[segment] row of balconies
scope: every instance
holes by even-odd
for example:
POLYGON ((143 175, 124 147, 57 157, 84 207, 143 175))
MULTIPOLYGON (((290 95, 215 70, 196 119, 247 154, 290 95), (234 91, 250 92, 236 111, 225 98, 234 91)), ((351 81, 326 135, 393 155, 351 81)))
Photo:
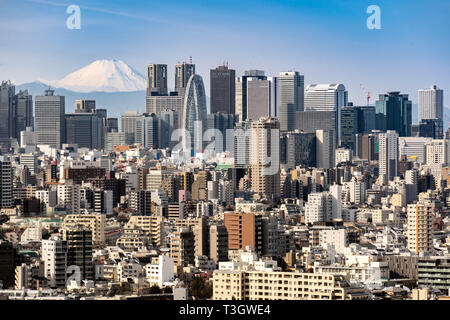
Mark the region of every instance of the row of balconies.
POLYGON ((431 268, 422 268, 419 266, 418 270, 419 274, 421 272, 432 272, 433 274, 440 273, 449 273, 450 275, 450 270, 449 268, 443 269, 435 268, 437 267, 431 268))
POLYGON ((424 278, 419 278, 418 281, 418 283, 444 283, 442 284, 446 283, 450 284, 450 278, 449 280, 439 279, 432 279, 428 278, 422 279, 424 278))

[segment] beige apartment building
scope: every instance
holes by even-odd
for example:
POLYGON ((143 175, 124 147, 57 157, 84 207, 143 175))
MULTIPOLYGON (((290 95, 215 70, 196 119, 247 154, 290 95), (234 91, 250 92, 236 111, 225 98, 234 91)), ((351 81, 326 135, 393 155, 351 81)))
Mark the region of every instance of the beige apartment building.
POLYGON ((145 235, 149 237, 152 244, 156 246, 163 246, 166 244, 164 231, 163 220, 165 218, 158 216, 131 216, 128 225, 131 227, 132 224, 135 228, 141 229, 145 235))
POLYGON ((419 203, 417 204, 409 204, 407 207, 407 249, 418 255, 420 252, 429 252, 433 250, 433 231, 432 227, 433 213, 433 206, 430 204, 419 203))
POLYGON ((357 287, 352 287, 342 275, 323 274, 315 273, 283 272, 270 271, 216 270, 213 274, 213 300, 230 300, 234 299, 241 300, 343 300, 368 299, 368 294, 364 289, 357 287))
POLYGON ((260 118, 259 120, 251 123, 251 186, 253 190, 269 200, 276 200, 280 198, 280 181, 279 158, 279 135, 280 123, 272 118, 260 118))
POLYGON ((85 227, 92 231, 92 240, 95 245, 105 244, 105 233, 106 219, 105 215, 101 214, 70 214, 65 217, 62 225, 62 229, 67 229, 65 228, 74 227, 80 225, 85 227))

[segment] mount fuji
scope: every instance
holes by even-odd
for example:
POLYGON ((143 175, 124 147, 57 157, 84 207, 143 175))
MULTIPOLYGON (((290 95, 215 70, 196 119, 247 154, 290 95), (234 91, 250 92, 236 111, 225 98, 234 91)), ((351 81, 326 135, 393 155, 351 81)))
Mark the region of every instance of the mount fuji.
POLYGON ((145 112, 146 80, 141 74, 134 70, 121 60, 114 59, 110 60, 97 60, 86 66, 68 75, 60 80, 39 80, 32 82, 20 84, 16 84, 16 91, 26 89, 33 96, 43 95, 46 89, 50 87, 55 90, 55 94, 65 96, 65 100, 66 112, 73 112, 75 100, 82 99, 96 100, 96 108, 107 108, 109 117, 119 117, 124 110, 136 110, 140 112, 145 112))
POLYGON ((123 92, 140 91, 146 89, 146 81, 144 77, 121 60, 115 59, 110 60, 97 60, 88 65, 69 74, 60 80, 38 80, 41 82, 46 83, 55 87, 83 93, 94 92, 123 92))

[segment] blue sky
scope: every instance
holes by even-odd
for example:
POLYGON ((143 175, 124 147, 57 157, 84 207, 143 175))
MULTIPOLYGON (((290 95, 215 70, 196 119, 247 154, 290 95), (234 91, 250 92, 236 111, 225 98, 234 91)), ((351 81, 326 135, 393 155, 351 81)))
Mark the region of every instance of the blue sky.
POLYGON ((170 71, 169 87, 173 87, 173 65, 192 56, 198 73, 203 76, 208 91, 209 85, 209 70, 227 60, 240 76, 246 69, 262 69, 269 75, 288 70, 295 70, 305 75, 305 84, 342 82, 349 91, 349 100, 358 103, 365 103, 364 94, 360 87, 361 82, 371 93, 373 102, 378 94, 390 90, 397 90, 410 94, 413 102, 417 102, 417 90, 435 84, 449 92, 450 86, 450 40, 450 0, 411 1, 397 0, 380 1, 348 0, 298 0, 280 1, 252 0, 167 1, 40 0, 0 0, 0 26, 3 34, 0 43, 0 80, 10 79, 18 83, 33 81, 37 79, 59 79, 69 73, 98 59, 121 59, 144 75, 147 63, 167 63, 170 71), (66 8, 72 4, 81 6, 81 30, 66 29, 66 8), (370 30, 366 27, 367 7, 373 4, 381 7, 381 30, 370 30))

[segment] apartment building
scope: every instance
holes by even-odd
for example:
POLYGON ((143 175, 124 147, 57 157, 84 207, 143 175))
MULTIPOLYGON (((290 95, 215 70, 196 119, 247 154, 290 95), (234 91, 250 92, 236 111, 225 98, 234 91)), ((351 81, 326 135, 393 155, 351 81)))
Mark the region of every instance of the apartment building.
POLYGON ((124 248, 124 250, 129 251, 138 250, 150 244, 149 238, 144 231, 131 225, 127 225, 124 229, 122 235, 118 238, 115 245, 124 248))
POLYGON ((70 214, 65 217, 63 222, 62 227, 63 228, 73 227, 79 225, 86 227, 91 230, 92 234, 92 238, 93 244, 98 245, 105 244, 105 233, 106 219, 105 215, 101 214, 70 214))
POLYGON ((425 252, 429 252, 433 250, 433 231, 432 227, 433 213, 433 205, 422 203, 412 204, 407 206, 407 218, 408 222, 407 229, 407 248, 412 252, 418 255, 420 253, 425 252))
POLYGON ((233 299, 242 300, 344 300, 365 299, 369 298, 367 292, 361 288, 352 287, 342 275, 338 275, 311 273, 287 272, 263 271, 223 270, 216 270, 213 274, 213 300, 229 300, 233 299))
POLYGON ((42 240, 41 255, 44 262, 44 277, 48 279, 50 287, 64 287, 66 283, 66 279, 67 257, 68 247, 67 242, 60 239, 55 239, 51 240, 42 240))
POLYGON ((450 257, 431 256, 424 258, 419 258, 418 265, 418 286, 421 288, 426 288, 437 289, 442 291, 446 294, 450 288, 450 257))
POLYGON ((92 233, 89 228, 78 225, 77 226, 64 228, 62 230, 63 240, 67 241, 67 266, 78 266, 80 271, 80 280, 94 280, 94 275, 92 245, 92 233))
POLYGON ((341 265, 320 265, 314 266, 314 272, 320 274, 328 273, 344 275, 349 281, 356 281, 361 282, 367 284, 376 283, 381 284, 389 279, 389 270, 388 263, 383 261, 371 261, 371 262, 364 264, 345 266, 341 265))
POLYGON ((149 237, 152 244, 159 247, 165 245, 166 241, 165 242, 165 237, 163 221, 164 221, 163 217, 157 216, 131 216, 128 224, 129 226, 133 225, 136 228, 140 229, 149 237))
POLYGON ((174 264, 180 267, 185 267, 189 265, 194 265, 195 249, 195 242, 194 235, 193 231, 188 228, 179 228, 173 235, 169 240, 170 248, 170 256, 174 259, 174 264))
POLYGON ((262 216, 254 213, 224 213, 224 221, 228 234, 228 250, 236 250, 243 249, 247 246, 254 247, 255 251, 261 254, 262 250, 262 216))
POLYGON ((145 272, 147 281, 152 285, 156 284, 160 287, 163 287, 164 283, 166 283, 174 280, 174 261, 171 257, 167 256, 160 255, 157 257, 153 258, 152 262, 145 265, 145 272))

